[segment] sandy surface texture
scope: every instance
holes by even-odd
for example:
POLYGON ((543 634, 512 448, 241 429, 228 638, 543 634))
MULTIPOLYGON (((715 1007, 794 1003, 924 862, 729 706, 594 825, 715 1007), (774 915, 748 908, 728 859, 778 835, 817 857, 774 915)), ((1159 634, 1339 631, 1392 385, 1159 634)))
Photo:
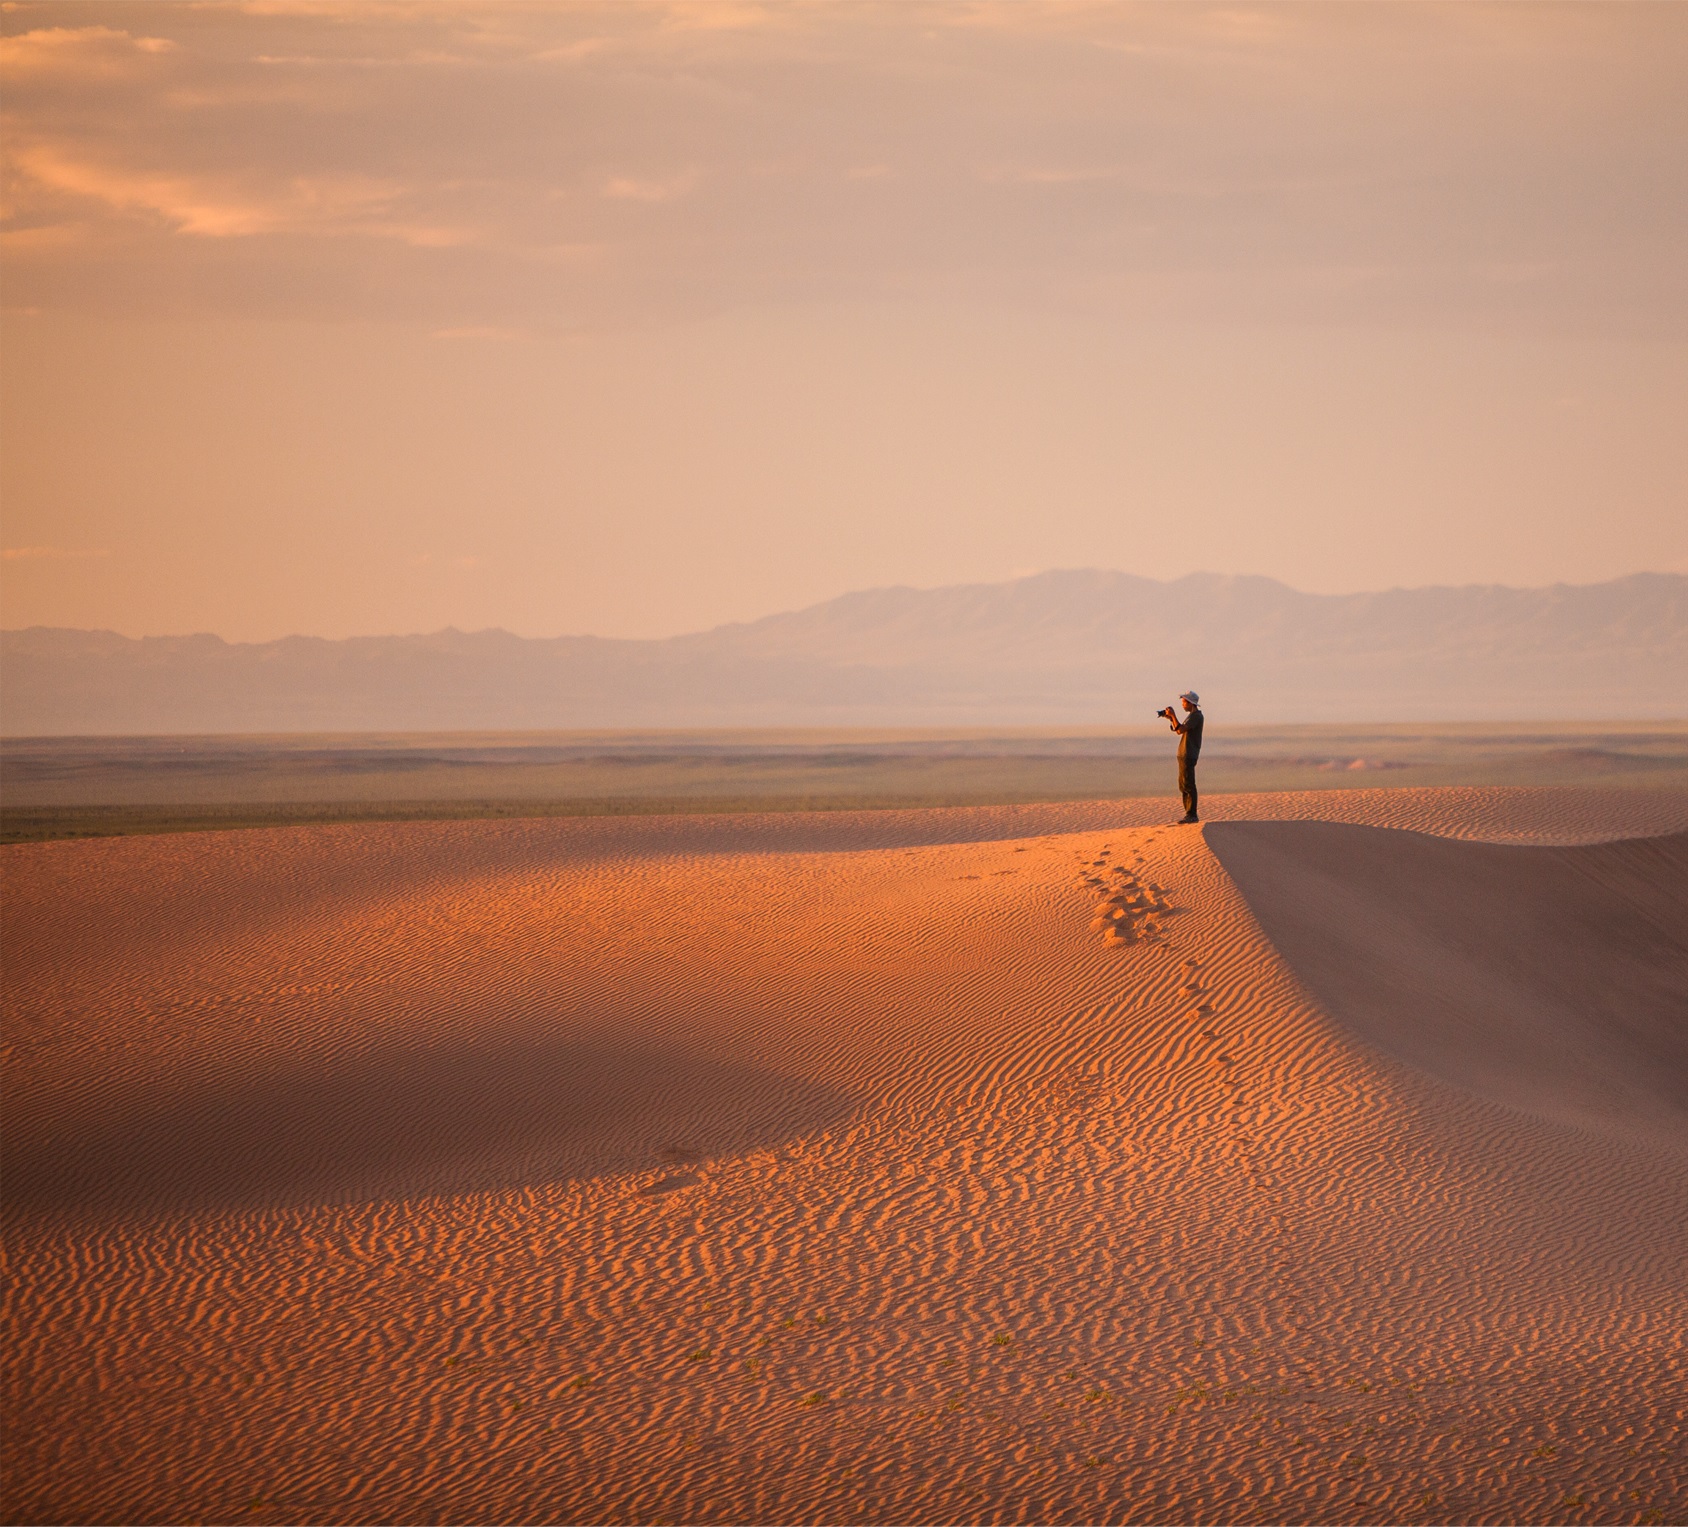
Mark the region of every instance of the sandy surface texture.
POLYGON ((855 814, 385 824, 25 845, 4 852, 6 1520, 344 1522, 1682 1521, 1688 1370, 1688 796, 1665 791, 1476 789, 1216 797, 1203 827, 1168 827, 1164 800, 855 814))

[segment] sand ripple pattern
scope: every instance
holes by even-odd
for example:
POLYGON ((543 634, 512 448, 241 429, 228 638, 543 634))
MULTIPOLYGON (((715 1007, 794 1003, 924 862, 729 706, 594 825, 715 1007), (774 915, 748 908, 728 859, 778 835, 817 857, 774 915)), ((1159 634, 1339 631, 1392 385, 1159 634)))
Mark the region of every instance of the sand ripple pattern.
MULTIPOLYGON (((1682 1148, 1541 1119, 1450 1086, 1352 1039, 1281 960, 1199 830, 1155 825, 1165 805, 1120 801, 1051 808, 673 822, 396 824, 32 846, 4 851, 8 1092, 5 1503, 8 1520, 330 1522, 1681 1521, 1688 1198, 1682 1148)), ((1688 826, 1688 800, 1661 792, 1362 791, 1214 800, 1209 813, 1342 820, 1494 842, 1594 842, 1688 826)))

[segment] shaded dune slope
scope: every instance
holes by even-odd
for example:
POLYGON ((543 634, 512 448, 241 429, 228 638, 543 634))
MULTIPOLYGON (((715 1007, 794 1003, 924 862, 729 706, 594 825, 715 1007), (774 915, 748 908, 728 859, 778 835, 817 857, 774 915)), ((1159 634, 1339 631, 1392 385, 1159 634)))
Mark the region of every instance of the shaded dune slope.
POLYGON ((1525 1111, 1578 1123, 1688 1137, 1688 834, 1587 846, 1550 848, 1450 841, 1420 833, 1327 822, 1238 822, 1208 825, 1206 838, 1273 943, 1329 1013, 1365 1043, 1455 1085, 1525 1111))
POLYGON ((703 1137, 745 1151, 843 1120, 854 1103, 840 1091, 764 1067, 717 1060, 656 1039, 495 1032, 432 1045, 388 1043, 361 1055, 279 1057, 225 1079, 201 1077, 179 1085, 112 1086, 101 1091, 98 1108, 30 1120, 36 1127, 19 1130, 5 1157, 7 1203, 12 1210, 280 1207, 483 1191, 594 1176, 657 1158, 683 1164, 697 1153, 686 1142, 703 1137))

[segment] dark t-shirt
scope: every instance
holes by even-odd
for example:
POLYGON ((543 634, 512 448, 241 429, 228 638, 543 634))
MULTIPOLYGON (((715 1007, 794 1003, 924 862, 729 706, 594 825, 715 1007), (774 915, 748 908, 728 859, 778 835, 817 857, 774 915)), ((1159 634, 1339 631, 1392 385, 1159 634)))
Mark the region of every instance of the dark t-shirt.
POLYGON ((1198 760, 1202 742, 1203 712, 1198 708, 1188 713, 1180 724, 1180 740, 1178 750, 1178 758, 1193 764, 1198 760))

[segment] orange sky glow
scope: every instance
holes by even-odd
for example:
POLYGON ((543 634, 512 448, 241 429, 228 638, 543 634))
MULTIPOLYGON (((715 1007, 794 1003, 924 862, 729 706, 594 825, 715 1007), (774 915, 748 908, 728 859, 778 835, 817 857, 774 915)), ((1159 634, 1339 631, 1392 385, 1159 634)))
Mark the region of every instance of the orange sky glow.
POLYGON ((0 619, 148 634, 210 630, 235 640, 501 626, 520 633, 657 636, 755 617, 867 586, 996 580, 1051 567, 1262 573, 1327 592, 1430 583, 1589 581, 1688 563, 1688 7, 1647 5, 1149 5, 1104 3, 264 4, 5 6, 0 619))

